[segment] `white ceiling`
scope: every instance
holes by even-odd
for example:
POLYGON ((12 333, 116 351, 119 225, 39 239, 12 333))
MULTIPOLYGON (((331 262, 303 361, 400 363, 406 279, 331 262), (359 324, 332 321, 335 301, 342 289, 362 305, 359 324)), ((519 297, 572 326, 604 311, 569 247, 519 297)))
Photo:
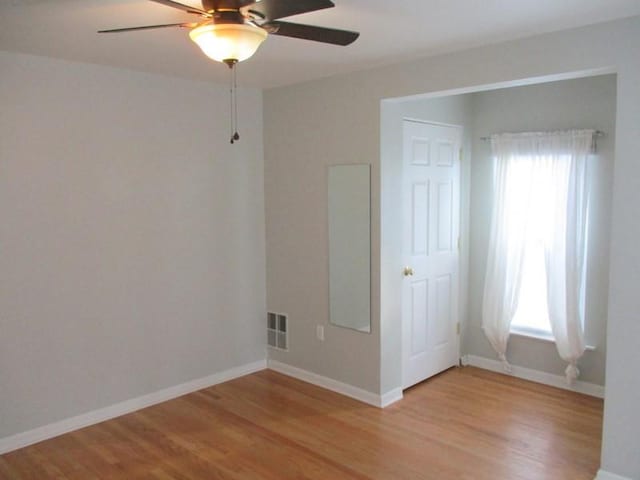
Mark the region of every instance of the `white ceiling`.
MULTIPOLYGON (((288 18, 289 21, 360 31, 361 37, 351 46, 341 47, 275 36, 270 36, 253 57, 241 64, 238 73, 238 83, 247 86, 269 88, 400 61, 406 61, 435 54, 632 16, 640 15, 640 0, 334 0, 335 8, 288 18)), ((189 39, 186 29, 166 29, 105 35, 95 34, 99 29, 191 21, 196 17, 147 0, 0 0, 0 50, 21 52, 185 77, 227 83, 227 68, 206 58, 189 39)), ((198 0, 183 0, 186 4, 199 5, 198 0)))

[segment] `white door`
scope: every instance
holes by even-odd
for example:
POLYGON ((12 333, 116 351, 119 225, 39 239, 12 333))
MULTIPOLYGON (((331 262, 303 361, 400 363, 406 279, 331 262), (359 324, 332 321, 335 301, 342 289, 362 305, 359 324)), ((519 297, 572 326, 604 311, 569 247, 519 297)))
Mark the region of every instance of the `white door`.
POLYGON ((461 128, 405 120, 403 124, 403 242, 405 265, 399 267, 399 272, 403 275, 403 388, 407 388, 457 364, 459 356, 458 321, 459 204, 461 128))

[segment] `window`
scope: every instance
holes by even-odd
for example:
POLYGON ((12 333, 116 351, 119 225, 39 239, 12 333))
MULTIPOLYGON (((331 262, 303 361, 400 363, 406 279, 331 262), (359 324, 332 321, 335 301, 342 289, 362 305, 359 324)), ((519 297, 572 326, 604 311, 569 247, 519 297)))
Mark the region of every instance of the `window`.
MULTIPOLYGON (((520 278, 520 289, 516 312, 511 323, 511 332, 551 337, 552 333, 548 310, 545 256, 545 245, 549 245, 553 239, 554 218, 559 207, 554 200, 555 176, 558 172, 550 166, 551 159, 535 159, 529 156, 522 156, 515 159, 514 168, 510 170, 507 180, 509 184, 505 201, 515 209, 506 226, 509 237, 518 236, 524 231, 524 250, 522 254, 522 264, 520 278)), ((565 161, 571 161, 568 157, 565 161)))
POLYGON ((562 215, 562 202, 557 202, 567 196, 566 191, 558 191, 557 175, 563 175, 562 169, 557 169, 558 164, 570 163, 571 157, 561 155, 557 158, 524 155, 514 158, 506 180, 508 186, 504 200, 510 213, 505 226, 508 236, 515 245, 518 241, 518 236, 522 236, 523 251, 520 278, 520 289, 516 312, 511 323, 511 331, 518 333, 531 334, 548 337, 552 336, 547 296, 547 288, 545 248, 553 248, 554 230, 566 222, 558 222, 558 216, 562 215))

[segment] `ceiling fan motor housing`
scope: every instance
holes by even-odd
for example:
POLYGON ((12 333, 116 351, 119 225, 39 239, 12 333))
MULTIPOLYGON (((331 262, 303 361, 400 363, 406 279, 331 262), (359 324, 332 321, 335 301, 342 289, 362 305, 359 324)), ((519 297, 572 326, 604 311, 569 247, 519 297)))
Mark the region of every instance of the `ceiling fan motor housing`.
MULTIPOLYGON (((234 0, 202 0, 203 10, 210 12, 220 10, 238 10, 245 2, 234 0)), ((247 2, 252 4, 253 2, 247 2)))
POLYGON ((246 19, 242 13, 237 10, 224 10, 213 12, 212 22, 216 24, 242 24, 247 23, 246 19))

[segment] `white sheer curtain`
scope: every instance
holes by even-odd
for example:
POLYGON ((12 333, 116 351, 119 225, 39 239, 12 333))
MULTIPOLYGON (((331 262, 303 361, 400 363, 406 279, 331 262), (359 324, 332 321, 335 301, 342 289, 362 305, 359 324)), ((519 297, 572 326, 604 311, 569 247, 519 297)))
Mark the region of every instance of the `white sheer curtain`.
POLYGON ((594 130, 573 130, 569 131, 495 135, 491 137, 493 154, 495 159, 495 190, 482 312, 483 330, 507 371, 511 370, 506 354, 511 322, 518 306, 525 252, 528 242, 541 242, 544 249, 548 312, 552 331, 560 357, 570 364, 565 371, 568 383, 572 383, 579 375, 577 364, 585 349, 583 328, 587 214, 586 161, 592 149, 594 130))

